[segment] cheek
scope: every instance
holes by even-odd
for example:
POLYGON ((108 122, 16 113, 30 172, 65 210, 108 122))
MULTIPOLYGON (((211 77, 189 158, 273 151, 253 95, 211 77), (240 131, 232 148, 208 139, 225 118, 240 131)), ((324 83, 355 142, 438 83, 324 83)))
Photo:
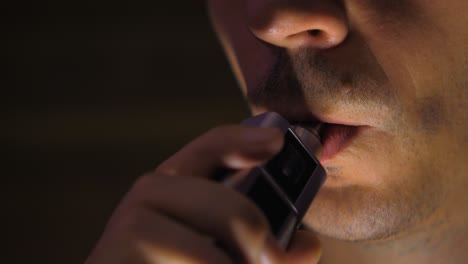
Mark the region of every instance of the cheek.
POLYGON ((245 1, 241 0, 231 0, 221 1, 213 0, 209 2, 209 9, 212 22, 218 36, 222 44, 231 66, 239 82, 244 93, 249 89, 254 89, 263 79, 275 61, 274 53, 265 45, 258 40, 254 36, 250 31, 246 21, 246 14, 245 1))
POLYGON ((405 165, 403 162, 398 146, 396 136, 385 132, 379 131, 371 129, 362 133, 349 148, 342 153, 337 160, 338 166, 342 166, 344 178, 351 179, 351 183, 361 186, 366 186, 374 189, 385 188, 390 182, 397 181, 399 177, 405 169, 405 165), (398 171, 398 173, 393 172, 398 171))
MULTIPOLYGON (((449 0, 444 1, 411 0, 379 1, 366 0, 362 1, 350 1, 349 7, 354 11, 349 11, 353 29, 363 36, 371 51, 377 59, 391 83, 403 106, 405 111, 418 113, 419 109, 414 109, 415 101, 442 96, 447 87, 454 87, 453 82, 466 74, 459 71, 461 65, 466 64, 463 60, 468 39, 465 26, 468 22, 468 17, 465 13, 468 6, 468 1, 449 0)), ((415 122, 418 120, 408 120, 408 122, 415 122)))
POLYGON ((390 133, 389 131, 383 131, 371 128, 364 131, 355 139, 353 143, 335 158, 332 165, 341 170, 341 181, 345 182, 346 184, 360 186, 376 190, 392 188, 395 186, 404 186, 410 181, 420 181, 425 161, 429 161, 431 158, 426 148, 421 149, 422 143, 418 141, 419 135, 415 134, 390 133))

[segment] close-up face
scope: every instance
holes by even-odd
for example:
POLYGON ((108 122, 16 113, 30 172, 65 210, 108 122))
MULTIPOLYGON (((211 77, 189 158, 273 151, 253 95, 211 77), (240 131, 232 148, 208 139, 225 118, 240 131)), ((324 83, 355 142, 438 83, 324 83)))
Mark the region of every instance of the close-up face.
POLYGON ((466 49, 468 41, 468 1, 461 0, 208 0, 208 6, 212 22, 253 114, 269 111, 277 111, 292 122, 307 126, 319 122, 323 124, 319 132, 323 146, 321 161, 327 171, 328 178, 305 218, 303 223, 322 235, 351 241, 384 239, 411 232, 423 226, 463 219, 468 197, 464 189, 468 186, 467 165, 467 81, 468 63, 466 49))

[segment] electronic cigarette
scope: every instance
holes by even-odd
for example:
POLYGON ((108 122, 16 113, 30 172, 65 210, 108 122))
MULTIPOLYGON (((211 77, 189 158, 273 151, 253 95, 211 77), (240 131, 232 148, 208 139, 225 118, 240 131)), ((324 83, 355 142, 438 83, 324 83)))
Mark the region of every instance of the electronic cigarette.
POLYGON ((258 127, 277 127, 284 133, 285 138, 284 145, 280 153, 266 163, 247 172, 240 184, 235 185, 237 190, 247 195, 263 212, 269 221, 273 233, 282 247, 286 248, 294 232, 299 226, 307 210, 326 178, 326 173, 323 167, 314 155, 321 147, 319 138, 310 131, 300 126, 292 126, 285 118, 274 112, 269 112, 243 120, 242 124, 258 127))

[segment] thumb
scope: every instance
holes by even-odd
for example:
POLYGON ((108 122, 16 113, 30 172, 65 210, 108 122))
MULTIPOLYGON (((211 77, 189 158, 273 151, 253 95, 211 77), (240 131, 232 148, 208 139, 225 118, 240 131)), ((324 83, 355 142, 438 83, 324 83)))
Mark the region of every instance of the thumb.
POLYGON ((287 251, 287 255, 288 263, 293 264, 314 264, 319 262, 321 255, 321 247, 320 242, 313 232, 305 230, 297 230, 289 246, 287 251))

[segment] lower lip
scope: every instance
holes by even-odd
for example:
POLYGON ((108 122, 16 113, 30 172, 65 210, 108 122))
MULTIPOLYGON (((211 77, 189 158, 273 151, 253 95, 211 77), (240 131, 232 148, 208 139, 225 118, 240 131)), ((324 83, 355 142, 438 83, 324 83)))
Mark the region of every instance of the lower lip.
POLYGON ((320 160, 321 162, 325 162, 330 160, 334 158, 337 154, 348 146, 352 140, 357 134, 360 126, 351 126, 335 124, 325 124, 323 130, 322 128, 320 132, 321 142, 323 146, 322 150, 322 154, 320 160))

